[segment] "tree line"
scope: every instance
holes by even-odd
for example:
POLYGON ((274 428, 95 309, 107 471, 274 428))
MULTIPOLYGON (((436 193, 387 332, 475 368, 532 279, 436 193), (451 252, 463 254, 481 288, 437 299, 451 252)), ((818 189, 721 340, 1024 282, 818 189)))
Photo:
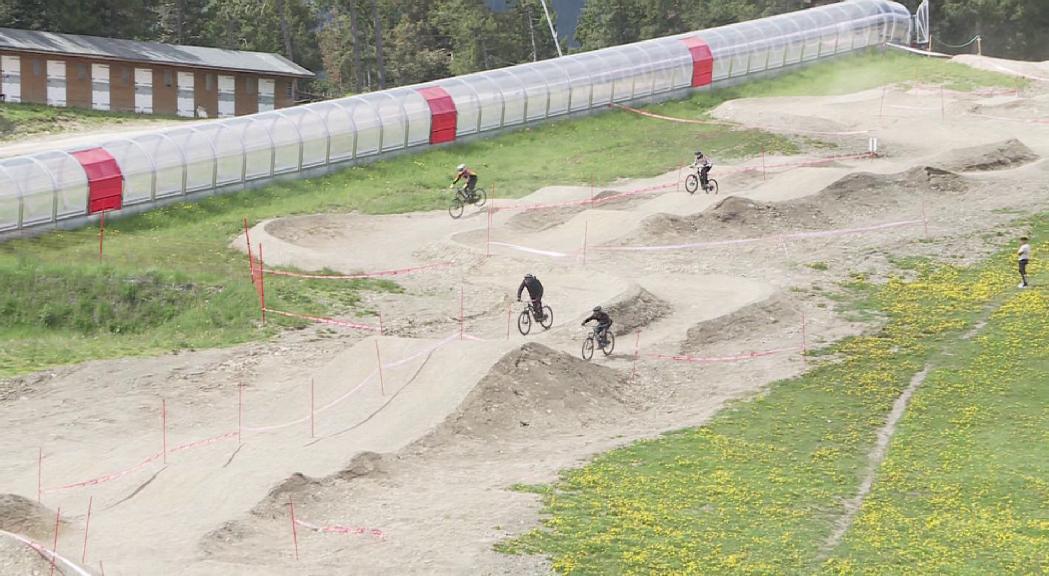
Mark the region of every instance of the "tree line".
MULTIPOLYGON (((305 90, 316 95, 334 96, 414 83, 555 56, 557 51, 545 22, 540 0, 508 0, 501 11, 493 11, 481 0, 0 0, 0 26, 279 53, 320 74, 305 90)), ((810 7, 812 0, 585 0, 575 37, 584 51, 676 33, 712 27, 810 7)), ((932 0, 933 37, 947 44, 964 42, 975 34, 982 34, 985 53, 1005 57, 1049 59, 1049 0, 932 0)), ((903 0, 912 11, 921 0, 903 0)))

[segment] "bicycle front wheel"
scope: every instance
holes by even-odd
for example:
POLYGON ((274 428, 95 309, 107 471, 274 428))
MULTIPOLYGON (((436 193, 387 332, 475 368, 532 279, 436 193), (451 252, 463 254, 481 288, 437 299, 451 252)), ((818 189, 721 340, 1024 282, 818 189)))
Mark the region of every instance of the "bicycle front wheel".
POLYGON ((689 174, 685 180, 685 188, 688 193, 693 194, 698 190, 699 184, 699 180, 696 174, 689 174))
POLYGON ((549 306, 545 305, 543 307, 544 318, 539 322, 544 329, 548 329, 552 326, 553 322, 553 314, 552 310, 549 306))
POLYGON ((584 360, 589 360, 593 357, 595 343, 592 336, 585 339, 582 345, 581 355, 584 360))
POLYGON ((530 331, 532 322, 531 317, 527 310, 521 312, 518 318, 518 326, 519 330, 522 335, 527 335, 530 331))
POLYGON ((477 188, 475 191, 476 196, 475 205, 479 208, 484 206, 487 200, 487 195, 484 189, 477 188))
POLYGON ((448 209, 449 214, 453 219, 457 219, 462 216, 464 209, 464 205, 462 201, 457 197, 452 200, 452 201, 448 209))

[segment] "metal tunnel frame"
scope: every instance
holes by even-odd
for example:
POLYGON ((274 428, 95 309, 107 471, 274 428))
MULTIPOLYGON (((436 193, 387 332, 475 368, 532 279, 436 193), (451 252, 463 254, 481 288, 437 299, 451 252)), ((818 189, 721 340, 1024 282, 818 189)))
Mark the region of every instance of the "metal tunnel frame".
MULTIPOLYGON (((848 0, 839 3, 750 21, 404 87, 240 117, 206 121, 125 137, 112 137, 71 151, 101 148, 115 159, 123 178, 121 213, 138 212, 186 198, 247 189, 281 178, 311 176, 431 145, 433 113, 426 95, 444 91, 454 103, 455 131, 450 140, 479 136, 572 114, 585 114, 606 108, 610 103, 647 102, 686 96, 690 91, 721 86, 837 55, 908 40, 912 19, 905 6, 890 0, 848 0)), ((0 160, 0 237, 10 237, 40 229, 80 226, 90 221, 88 178, 76 157, 65 151, 53 150, 0 160)))

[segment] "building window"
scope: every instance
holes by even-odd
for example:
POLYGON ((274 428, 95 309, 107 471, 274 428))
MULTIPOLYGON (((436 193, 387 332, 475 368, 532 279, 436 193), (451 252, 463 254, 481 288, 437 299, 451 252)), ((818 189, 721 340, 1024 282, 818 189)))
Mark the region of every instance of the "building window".
POLYGON ((214 89, 215 75, 213 74, 205 74, 205 90, 210 92, 214 89))
POLYGON ((78 63, 75 67, 76 71, 76 75, 78 80, 85 80, 87 77, 87 69, 86 65, 82 63, 78 63))
POLYGON ((163 70, 163 82, 166 87, 173 87, 173 75, 172 71, 168 70, 163 70))
POLYGON ((243 77, 244 92, 248 95, 255 95, 257 92, 257 79, 252 77, 243 77))
POLYGON ((36 76, 40 76, 42 72, 41 61, 33 59, 32 62, 32 73, 36 76))
POLYGON ((287 99, 290 100, 292 99, 292 84, 295 80, 289 80, 284 83, 286 96, 287 99))

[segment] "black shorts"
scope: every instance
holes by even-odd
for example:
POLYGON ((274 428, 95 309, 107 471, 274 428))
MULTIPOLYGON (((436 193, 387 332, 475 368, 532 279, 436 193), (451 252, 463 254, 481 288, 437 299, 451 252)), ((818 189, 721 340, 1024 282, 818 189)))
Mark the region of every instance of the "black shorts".
POLYGON ((1028 260, 1019 260, 1018 263, 1019 270, 1020 274, 1026 274, 1026 269, 1028 262, 1028 260))

